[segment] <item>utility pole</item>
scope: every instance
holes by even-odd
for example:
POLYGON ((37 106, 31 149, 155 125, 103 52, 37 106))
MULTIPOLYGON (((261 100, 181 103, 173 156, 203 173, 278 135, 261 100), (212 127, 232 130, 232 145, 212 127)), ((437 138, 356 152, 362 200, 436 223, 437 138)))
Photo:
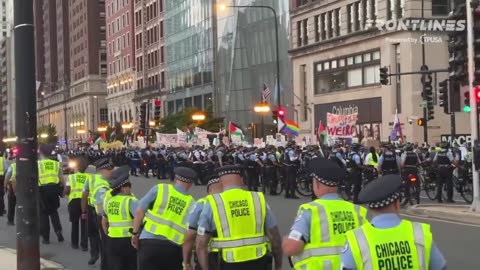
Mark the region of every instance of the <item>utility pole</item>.
POLYGON ((38 189, 37 144, 36 86, 34 61, 35 57, 34 45, 33 0, 15 0, 14 5, 14 41, 16 45, 15 54, 15 70, 16 78, 15 82, 16 96, 22 98, 17 98, 15 103, 16 107, 15 127, 18 139, 17 146, 19 151, 16 159, 17 207, 17 216, 16 220, 17 228, 17 270, 40 270, 39 240, 38 189))
MULTIPOLYGON (((425 124, 423 127, 424 142, 428 144, 428 108, 424 106, 423 111, 423 117, 425 120, 425 124)), ((426 55, 425 42, 422 42, 422 65, 421 70, 425 70, 424 69, 426 65, 426 55)), ((425 83, 423 83, 425 80, 426 74, 422 74, 422 87, 423 99, 426 100, 426 94, 425 83)), ((424 19, 425 0, 421 0, 421 18, 424 19)), ((421 37, 423 40, 424 34, 424 33, 423 32, 421 37)))

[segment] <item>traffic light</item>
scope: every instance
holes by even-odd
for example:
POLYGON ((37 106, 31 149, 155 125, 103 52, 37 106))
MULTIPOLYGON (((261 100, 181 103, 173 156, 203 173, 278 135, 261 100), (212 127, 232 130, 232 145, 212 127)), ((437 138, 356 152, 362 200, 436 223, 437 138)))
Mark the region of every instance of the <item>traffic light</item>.
POLYGON ((387 85, 389 84, 389 80, 388 67, 384 67, 380 68, 380 83, 383 85, 387 85))
POLYGON ((424 126, 426 122, 424 118, 420 118, 418 119, 417 120, 417 125, 420 126, 424 126))
POLYGON ((443 107, 445 113, 448 114, 449 112, 449 88, 448 80, 445 80, 439 83, 440 90, 439 88, 439 100, 440 98, 439 106, 442 107, 443 107))
POLYGON ((161 101, 159 100, 155 100, 154 103, 154 112, 153 119, 154 117, 155 126, 159 126, 160 121, 161 117, 161 101))
MULTIPOLYGON (((433 95, 432 78, 431 74, 424 74, 426 75, 422 75, 421 80, 423 87, 422 97, 425 102, 426 100, 427 108, 426 106, 427 112, 427 121, 435 119, 434 118, 433 95)), ((421 68, 424 70, 428 70, 428 66, 425 66, 421 68)))
POLYGON ((470 101, 470 95, 469 91, 466 91, 464 94, 464 104, 463 111, 466 112, 471 112, 470 101))
POLYGON ((284 119, 286 115, 286 111, 284 107, 283 109, 282 107, 278 109, 278 118, 282 119, 282 120, 284 119))
MULTIPOLYGON (((462 85, 468 84, 467 61, 467 34, 466 28, 462 31, 453 31, 449 33, 449 39, 448 50, 450 54, 449 63, 449 75, 450 81, 458 81, 462 85)), ((466 8, 465 4, 461 4, 456 6, 454 10, 449 17, 449 20, 466 20, 466 8)))
POLYGON ((276 110, 272 110, 272 115, 273 123, 276 124, 278 123, 278 111, 276 110))
POLYGON ((147 103, 142 103, 140 106, 140 112, 139 119, 140 129, 144 129, 143 130, 147 128, 147 103))

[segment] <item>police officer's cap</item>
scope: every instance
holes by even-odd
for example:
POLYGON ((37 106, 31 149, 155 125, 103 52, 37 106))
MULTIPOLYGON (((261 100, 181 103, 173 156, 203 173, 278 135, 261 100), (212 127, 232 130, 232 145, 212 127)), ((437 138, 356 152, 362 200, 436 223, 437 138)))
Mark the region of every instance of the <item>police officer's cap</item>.
POLYGON ((238 165, 228 165, 216 169, 216 172, 220 178, 221 177, 227 175, 241 175, 242 173, 243 167, 238 165))
POLYGON ((110 185, 112 189, 115 189, 121 187, 126 184, 130 182, 129 180, 129 176, 130 170, 128 166, 123 166, 119 168, 118 168, 112 172, 112 174, 110 178, 110 185))
POLYGON ((340 167, 338 164, 331 160, 323 158, 317 158, 310 161, 308 165, 308 169, 310 172, 314 180, 318 181, 324 185, 331 187, 337 186, 340 180, 345 177, 346 173, 345 169, 340 167))
POLYGON ((401 176, 397 175, 386 175, 371 182, 364 187, 359 194, 359 201, 363 204, 367 204, 369 208, 374 209, 380 209, 385 207, 393 203, 401 197, 399 192, 402 184, 402 180, 401 176))
POLYGON ((191 183, 195 181, 197 177, 197 173, 192 169, 187 167, 176 167, 174 170, 175 175, 175 179, 187 183, 191 183))
POLYGON ((110 170, 114 168, 114 166, 113 164, 109 158, 102 158, 98 160, 97 160, 94 164, 97 170, 106 169, 110 169, 110 170))
POLYGON ((446 149, 450 147, 450 143, 448 142, 442 142, 440 145, 441 148, 446 149))
POLYGON ((54 149, 55 148, 50 145, 46 144, 43 144, 39 146, 39 152, 44 155, 46 156, 50 155, 50 154, 54 149))
POLYGON ((207 181, 207 192, 208 190, 208 189, 211 185, 216 184, 220 182, 219 180, 219 176, 215 174, 211 174, 213 175, 206 176, 204 180, 205 180, 206 183, 207 181))

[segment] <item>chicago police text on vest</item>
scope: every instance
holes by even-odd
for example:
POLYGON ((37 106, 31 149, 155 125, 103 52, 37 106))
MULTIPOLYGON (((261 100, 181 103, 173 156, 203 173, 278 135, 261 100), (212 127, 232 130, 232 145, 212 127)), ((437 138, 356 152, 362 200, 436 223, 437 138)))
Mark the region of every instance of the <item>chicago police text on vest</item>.
POLYGON ((120 202, 114 201, 113 201, 108 204, 107 214, 110 215, 120 215, 120 210, 119 212, 120 206, 120 202))
POLYGON ((171 211, 179 215, 181 215, 186 206, 186 201, 176 197, 170 197, 169 200, 168 207, 167 205, 167 210, 171 211))
POLYGON ((380 244, 375 246, 375 250, 378 258, 378 269, 383 270, 413 269, 413 258, 412 258, 410 245, 408 241, 399 241, 397 242, 392 242, 380 244))
POLYGON ((238 201, 233 201, 229 202, 229 206, 231 210, 231 216, 234 217, 248 216, 250 215, 249 210, 249 205, 247 200, 236 200, 238 201))
POLYGON ((329 212, 333 223, 333 228, 334 234, 345 234, 346 232, 355 228, 355 221, 353 213, 349 211, 337 211, 333 212, 329 212))

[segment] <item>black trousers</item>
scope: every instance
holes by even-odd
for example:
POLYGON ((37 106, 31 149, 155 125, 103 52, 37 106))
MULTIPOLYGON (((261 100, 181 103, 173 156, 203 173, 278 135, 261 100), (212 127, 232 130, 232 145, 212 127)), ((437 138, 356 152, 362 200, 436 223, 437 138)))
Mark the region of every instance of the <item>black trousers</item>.
POLYGON ((79 234, 80 236, 80 244, 81 248, 86 249, 88 248, 88 244, 87 225, 85 220, 81 218, 82 213, 81 208, 81 198, 77 199, 74 199, 70 201, 68 205, 69 217, 71 224, 71 243, 74 247, 79 245, 79 234))
POLYGON ((268 256, 265 256, 261 258, 256 260, 238 263, 231 263, 221 262, 221 268, 219 269, 226 270, 254 270, 252 269, 259 270, 266 270, 269 264, 268 261, 268 256))
POLYGON ((182 247, 175 244, 171 242, 166 240, 146 239, 139 240, 138 259, 138 270, 168 269, 169 270, 183 270, 182 264, 183 260, 182 247))
POLYGON ((439 167, 438 171, 437 184, 437 200, 440 201, 442 200, 442 195, 443 185, 446 185, 447 199, 448 200, 453 200, 453 173, 451 168, 446 166, 444 167, 439 167))
POLYGON ((62 228, 59 217, 58 210, 59 206, 58 187, 57 185, 48 186, 40 187, 40 209, 39 213, 40 219, 40 235, 46 240, 50 240, 50 220, 55 233, 62 233, 62 228))
POLYGON ((285 167, 286 185, 285 189, 286 193, 285 196, 288 198, 294 197, 295 196, 296 188, 297 168, 296 166, 287 166, 285 167))
POLYGON ((246 171, 247 173, 247 181, 248 189, 251 191, 258 191, 259 181, 259 175, 255 167, 248 167, 246 171))
POLYGON ((358 196, 361 190, 362 186, 362 179, 361 172, 353 172, 351 177, 353 186, 353 203, 358 203, 358 196))
POLYGON ((3 216, 5 213, 5 204, 4 197, 5 193, 4 184, 4 175, 0 176, 0 216, 3 216))
POLYGON ((131 244, 131 238, 108 238, 108 248, 109 270, 137 270, 137 252, 135 248, 131 244))
POLYGON ((16 196, 14 192, 12 187, 12 183, 9 183, 8 186, 9 187, 8 190, 7 198, 8 204, 7 219, 9 223, 13 224, 14 222, 15 216, 16 200, 16 196))
POLYGON ((102 227, 101 223, 102 217, 97 215, 97 227, 100 233, 100 249, 101 269, 104 270, 109 270, 108 258, 108 254, 107 250, 108 246, 108 242, 109 238, 108 237, 103 230, 102 227))
POLYGON ((97 257, 100 255, 100 237, 98 228, 97 223, 97 216, 94 207, 88 206, 87 227, 87 231, 88 237, 90 244, 90 255, 92 258, 97 257))

